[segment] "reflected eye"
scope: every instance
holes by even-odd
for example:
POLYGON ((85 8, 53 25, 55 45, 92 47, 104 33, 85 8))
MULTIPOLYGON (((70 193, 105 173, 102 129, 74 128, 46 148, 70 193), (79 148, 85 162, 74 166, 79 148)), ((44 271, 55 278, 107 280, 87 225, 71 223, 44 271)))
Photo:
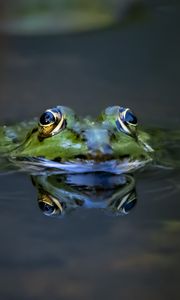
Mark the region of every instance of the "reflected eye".
POLYGON ((119 114, 118 118, 116 122, 118 130, 119 130, 129 135, 135 135, 136 131, 137 124, 137 119, 133 112, 128 108, 119 107, 119 114))
POLYGON ((39 136, 43 138, 52 136, 58 133, 64 128, 65 122, 64 117, 60 111, 59 109, 55 108, 53 109, 49 109, 44 112, 41 116, 39 120, 39 136))
POLYGON ((137 202, 137 198, 135 189, 133 189, 133 190, 124 195, 122 199, 121 200, 120 204, 116 207, 117 211, 120 211, 118 212, 125 215, 127 214, 134 208, 137 202))
POLYGON ((38 201, 39 207, 45 215, 49 216, 56 215, 61 215, 63 211, 63 209, 61 203, 56 199, 48 194, 40 194, 38 198, 38 201))
POLYGON ((54 214, 55 210, 55 208, 51 205, 41 201, 40 203, 39 201, 39 206, 41 210, 42 210, 44 214, 49 216, 54 214))
POLYGON ((121 208, 121 213, 126 214, 127 214, 133 209, 137 202, 137 200, 138 199, 134 198, 129 200, 124 203, 123 204, 121 208))

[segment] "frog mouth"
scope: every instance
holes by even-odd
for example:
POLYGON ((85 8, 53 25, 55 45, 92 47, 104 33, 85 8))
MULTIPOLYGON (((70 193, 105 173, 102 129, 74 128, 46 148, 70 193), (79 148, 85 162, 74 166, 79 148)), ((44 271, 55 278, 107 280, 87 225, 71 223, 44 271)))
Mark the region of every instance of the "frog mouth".
MULTIPOLYGON (((109 154, 103 154, 103 155, 99 153, 98 155, 96 152, 96 155, 91 154, 83 155, 84 154, 74 156, 72 160, 71 158, 69 161, 74 162, 89 163, 87 162, 93 161, 95 163, 99 163, 112 160, 119 159, 109 154)), ((56 158, 52 160, 55 162, 64 163, 68 161, 66 159, 66 161, 60 158, 61 157, 56 157, 56 158)), ((122 161, 125 158, 129 158, 129 156, 127 155, 122 157, 121 158, 122 161)))
POLYGON ((85 160, 78 158, 64 162, 53 161, 40 157, 12 157, 9 159, 11 163, 17 167, 21 170, 29 173, 37 175, 44 174, 60 174, 73 173, 71 174, 80 173, 86 173, 105 172, 115 174, 122 174, 132 172, 143 167, 152 161, 152 159, 148 159, 140 160, 137 159, 133 160, 126 156, 121 159, 110 159, 102 161, 89 160, 85 160))

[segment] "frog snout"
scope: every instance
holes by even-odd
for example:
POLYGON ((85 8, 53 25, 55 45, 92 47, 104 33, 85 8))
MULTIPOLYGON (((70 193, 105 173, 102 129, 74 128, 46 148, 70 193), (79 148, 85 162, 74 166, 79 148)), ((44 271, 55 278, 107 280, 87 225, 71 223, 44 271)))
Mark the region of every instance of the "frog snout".
POLYGON ((98 145, 98 146, 96 145, 92 146, 94 145, 89 145, 89 147, 88 147, 90 151, 93 156, 106 155, 112 155, 113 153, 112 148, 107 144, 103 144, 105 145, 98 145))
POLYGON ((108 155, 108 156, 113 154, 113 152, 110 142, 109 136, 107 131, 102 129, 89 129, 91 130, 87 130, 85 134, 87 142, 87 144, 90 154, 92 154, 94 156, 108 155))

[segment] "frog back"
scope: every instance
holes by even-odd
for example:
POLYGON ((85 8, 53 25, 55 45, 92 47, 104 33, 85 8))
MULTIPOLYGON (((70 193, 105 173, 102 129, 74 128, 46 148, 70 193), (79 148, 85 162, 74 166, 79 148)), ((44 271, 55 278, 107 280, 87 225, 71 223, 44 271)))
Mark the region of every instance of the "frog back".
POLYGON ((21 144, 22 142, 30 131, 37 126, 37 120, 31 120, 33 121, 26 122, 22 122, 12 126, 5 126, 7 125, 0 126, 0 154, 7 154, 21 144))

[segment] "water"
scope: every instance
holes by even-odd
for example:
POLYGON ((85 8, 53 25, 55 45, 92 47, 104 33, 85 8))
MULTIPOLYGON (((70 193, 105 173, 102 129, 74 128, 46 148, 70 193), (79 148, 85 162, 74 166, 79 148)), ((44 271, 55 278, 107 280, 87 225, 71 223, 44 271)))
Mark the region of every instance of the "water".
MULTIPOLYGON (((179 189, 180 175, 178 170, 161 170, 136 173, 137 204, 128 215, 116 217, 109 216, 101 210, 91 209, 77 210, 63 218, 51 218, 43 215, 38 206, 36 191, 27 175, 18 173, 1 176, 1 191, 0 196, 1 218, 0 235, 1 239, 0 256, 0 299, 8 300, 15 299, 102 299, 148 299, 179 299, 180 243, 180 214, 179 189)), ((80 114, 96 114, 106 106, 119 103, 134 109, 142 124, 176 128, 179 126, 180 93, 179 86, 180 51, 179 34, 180 22, 178 6, 154 9, 150 17, 145 20, 107 31, 79 35, 36 38, 2 37, 0 87, 1 105, 0 118, 2 122, 25 119, 40 115, 43 110, 59 103, 73 107, 80 114)))
POLYGON ((166 173, 158 171, 151 176, 147 174, 139 174, 137 180, 137 186, 138 201, 136 206, 129 215, 120 217, 110 217, 101 211, 93 210, 78 210, 62 219, 46 217, 40 211, 37 202, 37 196, 28 177, 21 175, 9 175, 1 178, 1 221, 2 225, 0 229, 1 243, 0 271, 1 285, 1 299, 48 299, 52 297, 56 299, 96 299, 100 298, 109 299, 112 294, 114 299, 118 299, 120 294, 126 299, 132 299, 135 292, 138 298, 168 299, 169 295, 173 295, 174 299, 178 299, 179 283, 179 255, 180 211, 178 182, 180 178, 175 172, 166 173))

